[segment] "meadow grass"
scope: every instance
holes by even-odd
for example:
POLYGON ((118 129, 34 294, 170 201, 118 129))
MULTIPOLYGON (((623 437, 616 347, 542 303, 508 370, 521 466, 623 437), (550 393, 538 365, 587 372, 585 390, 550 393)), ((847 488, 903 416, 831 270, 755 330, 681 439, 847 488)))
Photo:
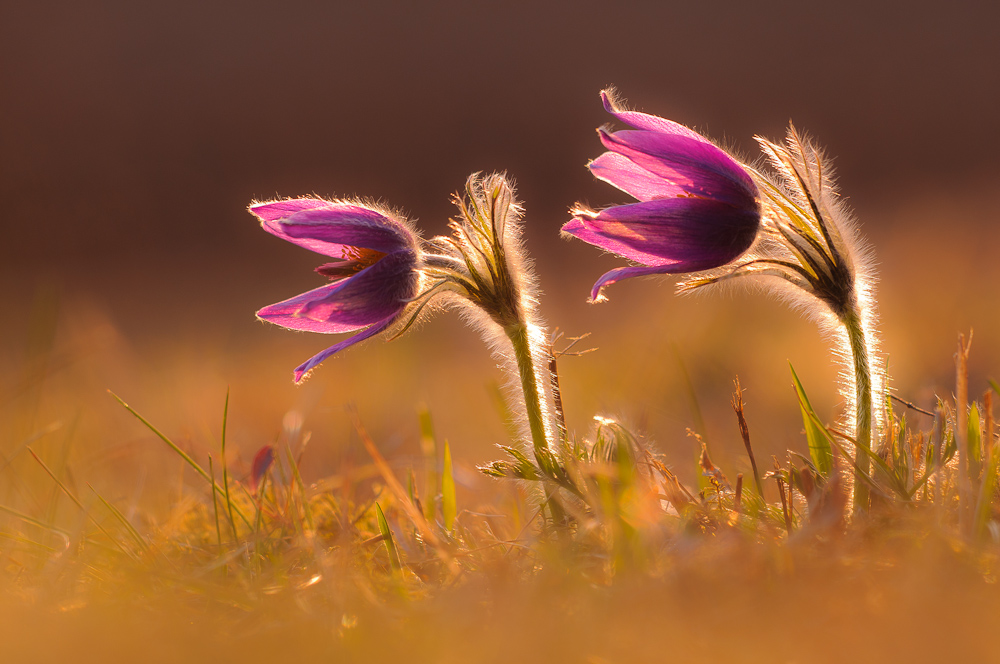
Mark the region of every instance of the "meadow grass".
MULTIPOLYGON (((786 399, 802 413, 800 446, 780 457, 758 453, 749 472, 755 438, 737 385, 728 425, 748 454, 739 464, 717 463, 702 442, 694 483, 666 464, 644 435, 603 417, 587 435, 566 435, 558 472, 543 472, 517 441, 509 440, 507 456, 483 467, 489 474, 521 478, 483 481, 472 492, 459 442, 438 438, 433 411, 415 409, 407 415, 418 453, 387 454, 358 409, 348 413, 355 452, 319 478, 308 467, 313 446, 299 419, 286 417, 265 456, 273 461, 252 467, 231 450, 231 395, 219 394, 206 445, 161 426, 128 399, 106 393, 95 403, 99 435, 138 437, 142 448, 158 448, 151 474, 164 476, 143 490, 108 478, 77 452, 80 422, 48 421, 41 403, 52 385, 30 371, 52 347, 21 359, 22 379, 8 394, 0 509, 0 550, 4 558, 0 637, 6 661, 192 661, 300 659, 307 661, 557 661, 624 662, 721 658, 741 661, 983 660, 992 657, 991 624, 1000 604, 995 588, 998 562, 997 466, 992 406, 996 385, 970 407, 960 438, 956 402, 945 397, 930 416, 894 401, 884 443, 871 458, 872 513, 852 520, 849 513, 850 440, 814 409, 797 375, 786 399)), ((967 357, 958 352, 957 383, 967 382, 967 357)), ((135 458, 111 445, 99 454, 135 458)))
MULTIPOLYGON (((638 284, 605 306, 590 339, 601 352, 558 360, 567 431, 558 517, 540 507, 546 489, 534 479, 490 479, 477 466, 538 476, 485 351, 444 318, 410 337, 349 352, 302 387, 292 385, 290 368, 300 361, 308 337, 265 331, 252 342, 200 325, 141 344, 121 327, 70 298, 61 305, 44 289, 25 307, 26 321, 0 329, 0 585, 0 654, 5 662, 92 661, 529 661, 630 662, 715 659, 753 662, 992 661, 997 610, 997 448, 993 431, 994 307, 984 307, 968 359, 954 347, 961 307, 984 299, 950 299, 940 280, 929 279, 914 247, 931 246, 926 236, 884 242, 886 338, 900 395, 927 413, 892 401, 893 419, 869 473, 876 497, 870 514, 853 521, 847 511, 851 445, 836 423, 834 376, 812 327, 772 304, 737 297, 710 311, 698 299, 670 300, 667 289, 638 284), (274 461, 256 477, 251 461, 268 445, 274 461), (907 316, 929 301, 938 315, 907 316)), ((957 234, 935 235, 937 253, 983 246, 957 234)), ((554 317, 581 326, 563 309, 554 317)))

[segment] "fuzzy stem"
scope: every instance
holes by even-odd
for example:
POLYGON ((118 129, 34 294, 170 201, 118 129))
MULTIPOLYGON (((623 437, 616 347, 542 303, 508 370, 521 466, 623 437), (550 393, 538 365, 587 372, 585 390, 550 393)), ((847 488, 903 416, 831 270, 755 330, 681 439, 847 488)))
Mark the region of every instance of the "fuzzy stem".
MULTIPOLYGON (((861 471, 871 474, 871 460, 868 453, 871 449, 872 431, 872 382, 867 343, 860 315, 856 308, 850 308, 841 319, 847 334, 852 355, 855 380, 855 436, 858 448, 856 452, 856 464, 861 471)), ((859 474, 855 477, 854 490, 854 514, 858 515, 867 511, 869 506, 869 489, 864 478, 859 474)))
POLYGON ((504 330, 512 344, 522 385, 526 412, 533 443, 536 454, 549 451, 549 446, 545 431, 540 398, 527 326, 523 321, 507 326, 504 330))

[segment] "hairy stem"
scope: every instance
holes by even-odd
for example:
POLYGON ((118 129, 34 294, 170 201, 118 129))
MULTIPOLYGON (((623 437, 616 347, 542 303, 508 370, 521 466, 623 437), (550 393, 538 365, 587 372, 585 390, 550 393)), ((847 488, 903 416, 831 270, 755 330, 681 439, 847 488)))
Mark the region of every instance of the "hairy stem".
POLYGON ((533 444, 536 454, 549 452, 549 446, 545 431, 540 398, 527 325, 522 321, 505 327, 505 332, 512 344, 522 385, 526 412, 533 444))
MULTIPOLYGON (((867 342, 859 313, 855 307, 851 307, 842 318, 848 338, 852 356, 855 381, 855 436, 858 448, 856 452, 856 464, 861 471, 870 474, 871 468, 871 460, 868 453, 871 449, 872 433, 872 381, 867 342)), ((865 479, 859 474, 855 477, 854 488, 854 514, 858 515, 867 511, 869 506, 869 488, 865 479)))

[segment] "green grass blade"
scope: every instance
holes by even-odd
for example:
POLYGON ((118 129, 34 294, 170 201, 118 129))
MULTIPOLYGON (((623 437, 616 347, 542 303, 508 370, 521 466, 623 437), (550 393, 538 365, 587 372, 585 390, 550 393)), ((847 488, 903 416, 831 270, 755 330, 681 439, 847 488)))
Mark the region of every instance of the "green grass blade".
POLYGON ((29 446, 27 450, 35 460, 56 484, 71 500, 80 510, 87 512, 84 506, 80 501, 64 484, 29 446))
POLYGON ((433 422, 430 411, 426 407, 422 407, 418 413, 421 436, 420 440, 422 452, 425 460, 426 474, 425 478, 426 492, 423 503, 424 515, 428 522, 433 522, 435 517, 436 493, 438 485, 437 468, 437 448, 433 422))
MULTIPOLYGON (((141 422, 165 443, 187 463, 213 487, 215 491, 222 495, 226 495, 222 487, 218 486, 212 479, 208 472, 198 464, 195 460, 125 402, 117 395, 109 390, 110 394, 129 412, 141 422)), ((253 528, 250 521, 237 506, 234 506, 230 503, 231 508, 244 522, 248 527, 253 528)), ((228 396, 227 398, 227 408, 228 406, 228 396)))
POLYGON ((976 507, 974 522, 974 531, 979 538, 985 534, 986 527, 992 514, 992 506, 1000 469, 1000 449, 994 447, 984 474, 976 507))
POLYGON ((126 529, 144 551, 149 551, 149 546, 145 539, 116 507, 100 495, 93 486, 88 483, 89 488, 113 515, 126 529))
POLYGON ((450 532, 453 528, 457 513, 456 490, 453 471, 453 464, 449 444, 445 440, 444 451, 444 463, 441 483, 442 501, 442 510, 445 529, 450 532))
POLYGON ((416 480, 416 476, 414 471, 411 467, 407 474, 407 493, 411 502, 415 505, 419 505, 420 503, 416 480))
POLYGON ((132 552, 127 549, 114 537, 91 515, 82 503, 29 446, 28 451, 37 462, 56 484, 71 500, 97 527, 100 531, 124 553, 132 556, 132 552))
MULTIPOLYGON (((852 443, 857 451, 864 452, 882 472, 890 482, 889 488, 899 497, 909 501, 910 493, 904 483, 880 455, 870 449, 857 445, 856 440, 845 434, 838 432, 838 436, 852 443)), ((834 435, 818 418, 814 413, 810 413, 813 420, 831 443, 850 461, 856 473, 860 474, 873 488, 877 489, 884 495, 885 493, 870 474, 864 472, 857 463, 840 444, 836 442, 834 435)))
POLYGON ((18 519, 47 531, 55 533, 69 539, 70 533, 63 529, 43 522, 37 519, 12 508, 0 504, 0 511, 18 519))
MULTIPOLYGON (((58 457, 56 463, 53 464, 57 471, 64 471, 69 473, 68 467, 71 444, 76 432, 81 419, 79 411, 74 417, 67 430, 66 434, 61 443, 58 457)), ((50 522, 54 521, 59 508, 60 488, 57 486, 53 488, 52 497, 49 501, 48 507, 46 513, 46 520, 50 522)))
POLYGON ((802 415, 810 455, 818 471, 825 477, 829 476, 833 466, 832 458, 833 454, 830 441, 821 428, 815 423, 815 412, 793 367, 789 364, 802 415))
POLYGON ((286 447, 287 455, 294 479, 299 488, 303 511, 307 526, 311 532, 315 532, 315 526, 309 500, 308 491, 301 477, 298 465, 295 459, 290 447, 286 447))
POLYGON ((46 427, 26 438, 7 456, 0 451, 0 471, 5 470, 17 457, 22 452, 27 449, 30 444, 59 429, 63 426, 60 422, 54 422, 46 427))
MULTIPOLYGON (((872 487, 884 495, 885 493, 872 475, 864 471, 857 462, 836 440, 832 431, 826 427, 811 408, 802 410, 807 414, 811 421, 828 443, 835 447, 851 464, 857 476, 861 477, 872 487)), ((840 432, 836 432, 836 435, 852 443, 856 449, 868 455, 889 480, 891 490, 904 500, 909 500, 910 494, 902 480, 894 473, 892 467, 874 451, 858 445, 854 439, 840 432)))
MULTIPOLYGON (((220 551, 222 550, 221 530, 219 517, 218 498, 214 491, 212 494, 213 502, 213 507, 215 526, 217 534, 217 540, 220 551)), ((213 484, 215 483, 214 478, 215 478, 213 462, 211 454, 208 455, 209 463, 209 470, 213 484)))
POLYGON ((228 517, 233 533, 234 541, 238 541, 238 534, 233 515, 233 508, 229 486, 228 475, 228 469, 226 459, 226 438, 228 418, 228 410, 230 391, 228 387, 225 400, 221 433, 221 459, 223 475, 223 485, 228 517))
POLYGON ((394 574, 401 573, 402 567, 396 546, 392 535, 380 505, 376 501, 375 505, 378 527, 382 536, 388 555, 390 566, 394 574))
POLYGON ((968 465, 971 478, 974 480, 978 479, 980 470, 982 463, 982 437, 980 415, 977 403, 973 402, 969 410, 967 425, 968 457, 968 465))

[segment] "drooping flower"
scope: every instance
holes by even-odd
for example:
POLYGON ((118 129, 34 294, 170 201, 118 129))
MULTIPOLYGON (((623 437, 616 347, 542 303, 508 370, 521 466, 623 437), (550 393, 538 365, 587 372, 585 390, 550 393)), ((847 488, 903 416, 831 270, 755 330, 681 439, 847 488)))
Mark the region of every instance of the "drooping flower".
POLYGON ((837 193, 831 167, 821 150, 791 125, 784 145, 756 137, 774 172, 751 171, 760 191, 763 214, 759 243, 740 261, 691 277, 677 286, 681 292, 748 278, 784 297, 814 317, 835 342, 835 353, 843 363, 842 384, 847 428, 853 432, 856 445, 854 500, 855 513, 867 511, 869 499, 867 475, 872 464, 873 444, 878 441, 884 412, 886 381, 879 350, 876 303, 874 295, 875 274, 870 251, 859 234, 854 220, 837 193))
POLYGON ((358 202, 291 199, 250 206, 268 232, 316 252, 340 259, 316 269, 335 282, 258 311, 259 318, 288 328, 326 333, 358 331, 355 335, 323 351, 295 370, 296 382, 333 353, 390 328, 398 337, 419 321, 425 312, 455 306, 482 332, 504 366, 522 380, 525 433, 530 435, 539 463, 550 469, 558 465, 550 448, 554 427, 547 337, 537 313, 537 289, 521 238, 521 210, 510 182, 502 174, 472 175, 467 181, 465 195, 454 196, 460 214, 449 224, 454 235, 422 241, 403 221, 388 213, 358 202))
POLYGON ((591 300, 599 301, 603 287, 625 278, 653 274, 686 273, 716 268, 734 260, 749 249, 756 236, 761 218, 757 186, 748 171, 736 160, 696 132, 664 118, 619 108, 606 90, 601 93, 605 109, 617 119, 633 128, 614 132, 598 129, 601 142, 609 150, 588 165, 594 175, 636 198, 639 202, 594 211, 581 206, 573 210, 574 219, 563 226, 563 232, 640 264, 613 270, 601 276, 592 289, 591 300))
POLYGON ((273 235, 336 260, 318 267, 315 271, 332 279, 331 283, 262 309, 256 313, 260 319, 291 329, 322 333, 359 332, 314 356, 295 370, 295 382, 301 381, 306 374, 333 354, 384 331, 396 321, 417 294, 420 281, 420 253, 416 234, 398 216, 358 202, 301 198, 253 204, 248 209, 260 219, 263 228, 273 235))

